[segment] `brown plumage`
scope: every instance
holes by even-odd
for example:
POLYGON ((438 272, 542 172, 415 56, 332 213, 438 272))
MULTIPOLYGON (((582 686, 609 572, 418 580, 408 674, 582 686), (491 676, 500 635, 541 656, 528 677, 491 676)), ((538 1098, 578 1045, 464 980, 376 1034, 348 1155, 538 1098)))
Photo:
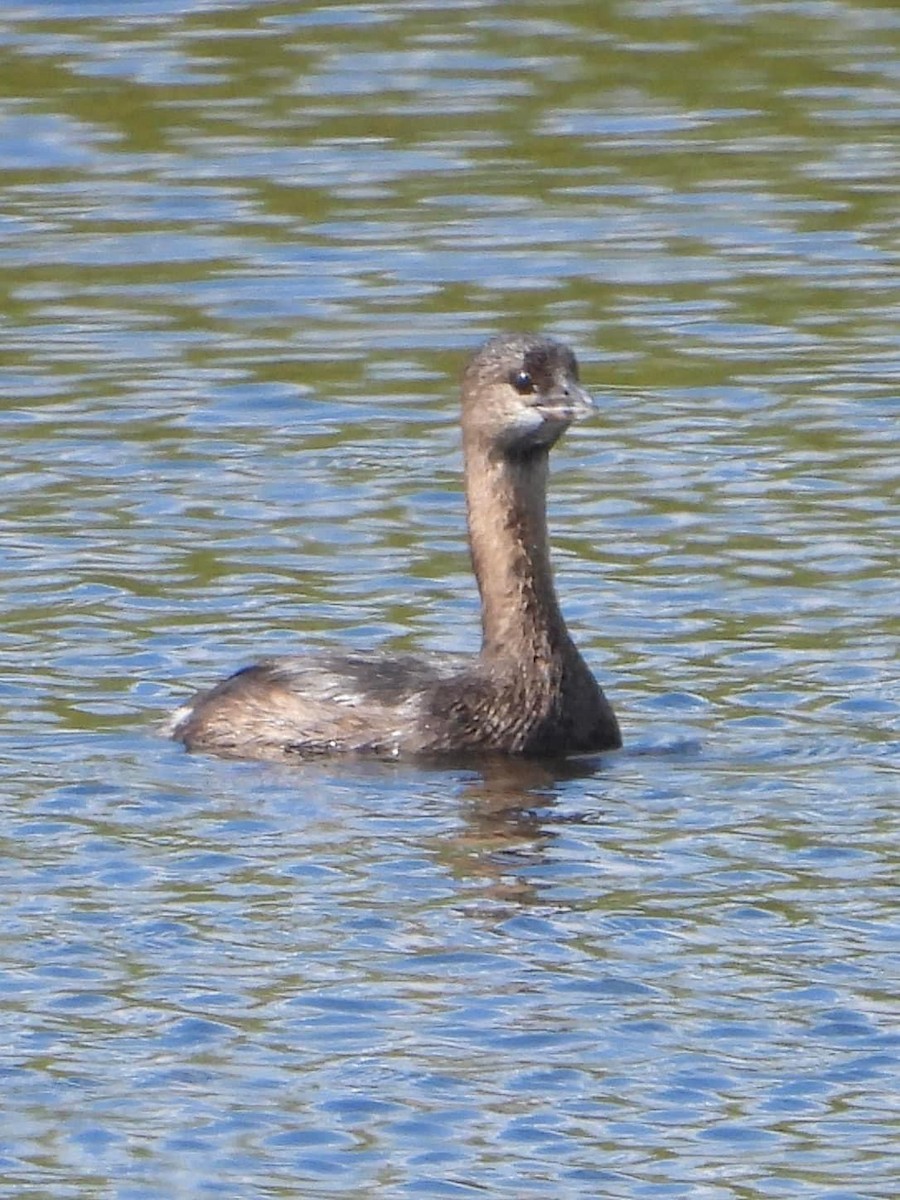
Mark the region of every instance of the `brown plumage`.
POLYGON ((169 731, 188 748, 233 757, 285 760, 346 752, 390 757, 488 752, 537 757, 556 757, 618 748, 622 743, 616 717, 571 639, 558 605, 551 569, 546 526, 546 490, 549 450, 571 422, 591 409, 591 401, 579 384, 576 357, 563 343, 532 335, 509 335, 491 339, 473 356, 462 378, 462 418, 469 538, 482 604, 483 647, 477 656, 456 655, 314 654, 268 659, 234 674, 174 714, 169 731))

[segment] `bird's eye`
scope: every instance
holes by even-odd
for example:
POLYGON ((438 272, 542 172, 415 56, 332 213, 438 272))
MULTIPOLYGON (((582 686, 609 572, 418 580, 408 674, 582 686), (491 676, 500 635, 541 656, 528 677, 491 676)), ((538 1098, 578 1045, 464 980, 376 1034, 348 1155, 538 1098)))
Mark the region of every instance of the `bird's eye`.
POLYGON ((535 385, 531 376, 527 371, 520 371, 514 373, 511 377, 511 382, 516 391, 521 395, 533 394, 535 390, 535 385))

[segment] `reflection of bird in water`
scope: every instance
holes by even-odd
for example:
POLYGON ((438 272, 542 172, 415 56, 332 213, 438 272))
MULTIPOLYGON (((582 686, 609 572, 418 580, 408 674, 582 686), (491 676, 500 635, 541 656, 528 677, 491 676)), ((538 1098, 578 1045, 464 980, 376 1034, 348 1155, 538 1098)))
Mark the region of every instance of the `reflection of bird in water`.
POLYGON ((492 756, 481 763, 456 795, 465 824, 462 830, 452 836, 433 840, 432 850, 456 878, 477 878, 486 881, 480 896, 527 905, 542 902, 541 891, 530 874, 533 869, 545 866, 562 824, 598 821, 596 793, 592 798, 591 813, 564 814, 556 807, 561 785, 576 779, 598 779, 598 763, 585 759, 560 760, 554 763, 492 756))

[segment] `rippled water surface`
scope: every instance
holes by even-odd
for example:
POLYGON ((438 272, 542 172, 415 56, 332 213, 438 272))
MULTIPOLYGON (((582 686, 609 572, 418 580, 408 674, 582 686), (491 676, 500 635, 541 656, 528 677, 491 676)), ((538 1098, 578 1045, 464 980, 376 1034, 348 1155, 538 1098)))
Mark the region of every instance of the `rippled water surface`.
POLYGON ((19 1198, 493 1197, 889 1200, 899 1175, 897 577, 896 12, 891 4, 836 2, 427 3, 14 3, 0 15, 0 238, 2 677, 0 924, 0 1192, 19 1198), (571 340, 600 410, 555 452, 551 518, 564 611, 621 715, 626 751, 564 771, 515 764, 479 769, 321 763, 292 770, 187 757, 153 729, 191 689, 264 652, 325 645, 474 649, 478 618, 465 546, 454 391, 463 357, 489 332, 526 327, 571 340))

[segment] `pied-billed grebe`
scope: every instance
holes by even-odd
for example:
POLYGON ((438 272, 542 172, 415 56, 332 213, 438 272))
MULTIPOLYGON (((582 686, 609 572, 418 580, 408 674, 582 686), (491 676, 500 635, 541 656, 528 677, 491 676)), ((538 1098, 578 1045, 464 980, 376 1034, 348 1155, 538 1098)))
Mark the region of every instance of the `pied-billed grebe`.
POLYGON ((535 335, 507 335, 492 338, 471 358, 462 380, 462 422, 469 538, 482 604, 483 641, 479 655, 391 655, 370 652, 332 653, 271 658, 239 671, 174 713, 169 730, 190 749, 234 757, 287 760, 325 754, 366 754, 384 757, 490 752, 535 757, 554 757, 619 748, 621 739, 616 716, 569 636, 554 590, 546 529, 546 486, 549 450, 572 421, 590 410, 592 401, 579 384, 576 357, 565 344, 535 335))

